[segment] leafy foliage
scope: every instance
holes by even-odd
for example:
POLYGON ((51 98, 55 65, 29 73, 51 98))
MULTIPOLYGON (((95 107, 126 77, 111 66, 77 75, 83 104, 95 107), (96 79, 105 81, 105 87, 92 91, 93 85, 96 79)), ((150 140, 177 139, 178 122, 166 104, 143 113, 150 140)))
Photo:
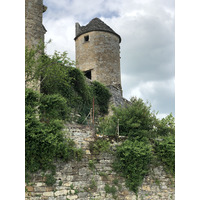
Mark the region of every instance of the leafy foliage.
POLYGON ((90 142, 90 147, 89 145, 90 151, 94 154, 99 154, 101 152, 105 152, 109 151, 110 147, 110 143, 106 140, 102 139, 98 139, 93 142, 90 142))
MULTIPOLYGON (((43 59, 41 55, 42 52, 44 48, 44 46, 43 44, 39 44, 34 48, 31 49, 27 47, 25 49, 25 83, 26 87, 31 83, 36 80, 40 80, 41 72, 42 67, 43 69, 43 59)), ((36 86, 38 90, 38 88, 40 86, 36 86)))
MULTIPOLYGON (((48 109, 45 110, 45 106, 39 100, 40 94, 30 89, 26 89, 25 99, 26 104, 25 125, 25 158, 26 170, 31 171, 29 172, 34 172, 40 169, 45 170, 52 168, 53 161, 57 158, 63 159, 67 161, 70 159, 75 158, 79 159, 82 154, 81 150, 75 148, 74 142, 69 139, 65 141, 62 130, 63 126, 63 122, 55 117, 48 121, 48 123, 45 121, 41 121, 38 117, 39 115, 43 115, 38 108, 42 106, 42 112, 48 113, 48 109)), ((51 98, 47 100, 50 105, 52 105, 51 98)), ((53 108, 51 108, 50 113, 52 112, 53 108)), ((45 116, 51 116, 46 114, 45 116)), ((54 103, 54 97, 53 100, 54 103)))
POLYGON ((158 134, 162 136, 165 136, 170 134, 173 135, 175 134, 175 119, 172 114, 171 112, 169 115, 168 115, 164 118, 160 120, 157 126, 158 129, 157 130, 158 134))
POLYGON ((169 136, 165 136, 160 140, 156 141, 155 148, 156 154, 158 157, 164 164, 168 172, 169 172, 174 175, 175 175, 175 136, 173 135, 167 135, 169 136))
MULTIPOLYGON (((25 157, 26 171, 34 172, 40 169, 44 171, 53 167, 53 161, 56 159, 62 159, 66 161, 76 158, 77 160, 81 159, 83 153, 81 149, 76 149, 73 141, 69 139, 64 139, 62 130, 63 126, 63 120, 69 120, 70 112, 79 114, 78 122, 82 123, 92 107, 92 99, 94 98, 97 113, 107 114, 108 110, 108 103, 111 95, 106 87, 96 81, 92 82, 90 86, 86 83, 86 79, 81 71, 74 67, 74 62, 69 59, 66 52, 62 53, 56 52, 51 56, 46 55, 39 46, 34 49, 26 49, 25 53, 26 55, 26 87, 33 81, 41 81, 41 94, 30 89, 26 89, 25 97, 26 113, 25 118, 26 122, 25 131, 25 142, 26 148, 25 157)), ((108 135, 115 135, 119 127, 119 134, 129 138, 117 148, 116 156, 117 158, 114 164, 115 170, 122 173, 126 178, 126 183, 129 188, 137 193, 138 187, 141 184, 144 177, 148 172, 150 162, 153 155, 151 149, 153 148, 158 159, 162 161, 170 173, 174 174, 175 140, 174 134, 175 130, 174 118, 172 114, 161 120, 156 119, 156 115, 151 112, 151 105, 144 103, 142 99, 138 99, 133 97, 130 104, 124 107, 113 108, 113 116, 105 117, 100 123, 99 132, 108 135), (159 138, 159 140, 154 139, 159 138)), ((108 141, 99 139, 89 145, 91 152, 98 154, 98 153, 108 151, 110 147, 108 141)), ((54 184, 53 176, 47 176, 47 184, 54 184)), ((107 187, 108 194, 115 188, 107 187)))
POLYGON ((49 174, 45 175, 45 182, 47 186, 51 186, 56 183, 56 180, 52 174, 49 174))
POLYGON ((134 141, 126 140, 124 143, 117 148, 116 159, 114 163, 114 169, 118 172, 122 173, 122 174, 126 179, 126 183, 128 187, 132 190, 137 193, 138 191, 138 186, 140 186, 142 182, 145 175, 147 175, 149 169, 149 165, 151 160, 152 153, 151 152, 151 146, 141 141, 135 140, 134 141))
POLYGON ((159 162, 156 161, 160 160, 166 165, 166 169, 174 176, 174 168, 175 164, 174 160, 175 150, 175 144, 174 140, 175 128, 174 118, 171 114, 167 116, 161 120, 157 119, 155 113, 151 111, 151 106, 147 103, 146 105, 142 99, 138 99, 133 97, 130 104, 124 107, 113 108, 113 116, 108 116, 103 118, 100 122, 99 129, 99 133, 109 135, 116 135, 119 127, 119 134, 122 136, 126 136, 128 139, 117 148, 116 156, 116 160, 114 164, 114 168, 117 172, 121 172, 126 178, 126 183, 129 188, 137 193, 138 187, 142 183, 144 176, 148 173, 150 161, 152 165, 159 162))
POLYGON ((100 113, 107 114, 108 112, 109 100, 111 96, 110 92, 109 92, 108 88, 107 88, 102 84, 96 81, 93 81, 91 86, 92 88, 93 93, 95 97, 95 102, 97 102, 97 105, 98 103, 100 113))
POLYGON ((126 106, 126 108, 122 107, 113 108, 114 115, 109 118, 108 118, 100 123, 100 131, 101 131, 108 135, 114 135, 116 134, 116 130, 118 123, 118 119, 119 121, 119 129, 120 135, 127 136, 132 140, 138 138, 151 138, 154 133, 154 123, 156 119, 155 115, 150 111, 151 107, 150 105, 146 105, 143 101, 142 99, 138 99, 135 97, 131 99, 131 104, 126 106))
POLYGON ((42 93, 48 95, 58 94, 66 99, 67 106, 68 111, 71 109, 75 116, 77 114, 81 116, 77 120, 77 122, 82 123, 92 107, 92 101, 93 97, 95 98, 96 106, 95 110, 99 113, 104 114, 108 112, 108 105, 110 94, 107 88, 101 84, 95 81, 90 87, 86 82, 86 79, 83 73, 79 69, 75 68, 75 62, 68 58, 66 51, 62 53, 55 51, 53 55, 49 56, 44 51, 45 46, 42 43, 33 49, 26 48, 25 59, 26 72, 25 70, 26 78, 26 87, 30 86, 33 81, 37 82, 37 86, 40 81, 40 89, 42 93))
POLYGON ((111 194, 114 196, 112 197, 116 199, 115 194, 117 191, 116 187, 114 186, 112 186, 112 187, 107 184, 106 184, 104 188, 106 193, 111 194))
POLYGON ((40 107, 39 107, 41 114, 41 120, 45 121, 55 119, 66 120, 68 117, 69 119, 70 109, 67 105, 67 103, 66 99, 59 94, 54 94, 52 95, 41 95, 40 102, 40 107))
MULTIPOLYGON (((70 112, 77 113, 81 116, 77 121, 82 122, 88 114, 92 105, 92 98, 98 99, 96 104, 101 107, 100 112, 107 112, 105 108, 102 109, 101 93, 97 92, 97 88, 101 88, 102 95, 108 92, 107 88, 96 82, 97 87, 91 87, 86 83, 86 79, 82 72, 74 67, 75 63, 68 58, 66 52, 61 53, 56 51, 52 56, 46 55, 44 51, 44 45, 42 44, 33 49, 26 48, 25 53, 25 63, 26 87, 25 100, 26 104, 25 127, 25 142, 26 148, 25 157, 26 171, 35 172, 40 169, 45 171, 49 169, 53 168, 53 161, 58 158, 67 161, 75 158, 80 161, 84 152, 80 149, 76 149, 75 144, 72 140, 64 138, 62 130, 64 120, 70 120, 70 112), (33 81, 41 83, 40 94, 27 87, 31 86, 33 81)), ((36 89, 40 88, 38 84, 36 89)), ((108 98, 107 100, 106 105, 108 104, 108 98)), ((52 182, 53 179, 49 181, 52 182)))

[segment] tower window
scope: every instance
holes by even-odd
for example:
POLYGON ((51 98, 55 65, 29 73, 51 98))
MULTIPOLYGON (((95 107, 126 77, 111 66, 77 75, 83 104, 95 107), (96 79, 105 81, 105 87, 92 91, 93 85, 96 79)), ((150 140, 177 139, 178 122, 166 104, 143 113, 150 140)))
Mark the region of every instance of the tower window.
POLYGON ((85 36, 84 37, 84 41, 87 42, 89 41, 89 35, 85 36))
POLYGON ((92 76, 91 74, 91 70, 87 70, 89 71, 85 71, 84 73, 87 78, 91 80, 92 76))

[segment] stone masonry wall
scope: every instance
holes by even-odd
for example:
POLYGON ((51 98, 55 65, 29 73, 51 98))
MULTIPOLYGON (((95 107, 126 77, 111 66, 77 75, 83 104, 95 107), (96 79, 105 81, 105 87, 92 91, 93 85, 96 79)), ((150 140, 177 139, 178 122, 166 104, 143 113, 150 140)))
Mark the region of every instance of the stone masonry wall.
POLYGON ((25 45, 31 47, 38 44, 40 41, 43 42, 44 42, 44 35, 46 32, 46 30, 42 24, 42 17, 43 13, 46 9, 45 5, 44 7, 43 4, 43 0, 25 0, 25 45))
MULTIPOLYGON (((44 34, 46 33, 46 29, 44 27, 42 23, 42 18, 43 12, 45 12, 47 8, 47 7, 43 5, 43 0, 25 0, 25 46, 31 48, 32 48, 39 44, 44 42, 44 34)), ((32 81, 25 84, 26 88, 31 88, 37 91, 40 91, 40 81, 32 80, 32 81)), ((25 79, 27 78, 26 76, 25 79)))
MULTIPOLYGON (((110 200, 114 199, 123 200, 137 200, 136 195, 125 187, 125 180, 113 171, 111 166, 114 158, 112 153, 103 153, 96 155, 91 154, 89 147, 90 142, 94 141, 94 132, 91 127, 87 126, 72 124, 67 124, 65 130, 66 137, 69 137, 75 140, 77 147, 81 147, 86 152, 83 158, 80 162, 76 161, 73 161, 66 163, 60 161, 56 163, 57 167, 56 172, 56 183, 51 187, 46 186, 44 177, 39 173, 33 175, 32 182, 26 185, 26 200, 70 200, 110 200), (106 184, 116 188, 116 192, 114 196, 106 193, 105 188, 106 184), (93 170, 89 165, 90 161, 94 163, 95 168, 93 170)), ((161 166, 156 168, 152 168, 149 176, 145 177, 143 184, 139 189, 138 200, 167 200, 174 199, 174 187, 171 178, 166 174, 161 166)), ((115 151, 117 143, 112 139, 111 151, 115 151)))
POLYGON ((120 63, 120 53, 119 38, 115 35, 111 33, 100 31, 94 31, 83 34, 76 39, 76 59, 77 63, 76 67, 85 72, 86 71, 91 70, 92 80, 96 80, 104 84, 105 85, 115 85, 121 88, 121 84, 120 63), (84 38, 85 36, 89 36, 89 41, 85 41, 84 38))

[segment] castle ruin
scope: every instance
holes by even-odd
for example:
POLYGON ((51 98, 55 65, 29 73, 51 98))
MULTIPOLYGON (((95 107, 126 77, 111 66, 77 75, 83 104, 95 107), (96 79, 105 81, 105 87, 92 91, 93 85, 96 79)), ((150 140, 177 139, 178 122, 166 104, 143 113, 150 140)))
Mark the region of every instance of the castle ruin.
POLYGON ((80 24, 76 22, 76 35, 75 39, 76 51, 76 63, 77 61, 76 67, 85 73, 86 77, 93 81, 95 80, 100 82, 107 86, 113 86, 120 90, 122 89, 121 84, 120 61, 120 47, 121 37, 107 25, 102 21, 98 18, 94 18, 85 26, 80 26, 80 24))
MULTIPOLYGON (((43 0, 25 0, 25 46, 31 49, 32 49, 44 43, 44 35, 46 32, 46 30, 42 23, 43 16, 43 12, 45 12, 47 8, 47 7, 43 5, 43 0)), ((33 80, 29 82, 26 82, 25 80, 25 87, 34 89, 38 91, 40 91, 40 81, 33 80)), ((42 48, 40 52, 38 52, 39 54, 43 52, 43 50, 42 48)), ((26 81, 28 77, 25 77, 25 79, 26 81)))
MULTIPOLYGON (((95 199, 107 200, 116 199, 113 194, 110 194, 105 191, 105 187, 107 184, 116 189, 116 195, 119 200, 130 199, 145 199, 160 199, 164 200, 171 199, 175 199, 174 194, 174 187, 170 176, 166 174, 163 168, 158 166, 151 169, 151 174, 145 177, 142 185, 139 189, 138 196, 126 187, 125 179, 112 170, 112 164, 114 159, 113 154, 108 152, 97 155, 90 152, 90 143, 95 140, 92 129, 88 126, 73 124, 66 124, 64 130, 65 137, 69 137, 74 140, 78 148, 83 148, 85 152, 84 157, 80 162, 72 161, 68 163, 57 161, 55 174, 56 183, 52 186, 46 186, 44 174, 40 172, 33 174, 31 183, 26 183, 26 193, 25 200, 36 200, 40 199, 53 200, 69 199, 84 200, 95 199), (95 172, 89 167, 92 160, 98 161, 95 165, 95 172), (120 185, 114 184, 114 180, 119 180, 120 185), (159 181, 158 185, 155 180, 159 181)), ((112 29, 99 19, 95 18, 87 26, 81 26, 76 22, 76 35, 75 39, 76 45, 76 54, 77 68, 84 72, 87 77, 92 80, 96 80, 107 86, 111 91, 113 100, 117 106, 126 101, 122 96, 120 65, 120 47, 121 37, 116 33, 112 29)), ((43 41, 46 30, 42 24, 42 15, 46 8, 43 4, 43 0, 25 0, 25 9, 26 13, 25 18, 25 45, 31 48, 43 41)), ((111 151, 116 151, 116 142, 112 140, 111 151)))
POLYGON ((47 7, 43 5, 43 0, 25 0, 25 45, 29 47, 30 48, 32 48, 37 45, 41 42, 43 43, 44 41, 44 35, 46 32, 46 30, 42 23, 42 19, 43 13, 44 12, 46 11, 47 7))

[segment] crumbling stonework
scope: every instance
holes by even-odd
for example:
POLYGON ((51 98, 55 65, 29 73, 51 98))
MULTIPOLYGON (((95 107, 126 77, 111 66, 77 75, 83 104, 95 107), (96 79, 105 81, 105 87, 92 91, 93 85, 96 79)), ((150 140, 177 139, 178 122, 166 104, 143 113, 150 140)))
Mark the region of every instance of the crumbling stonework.
POLYGON ((121 90, 121 84, 120 61, 120 48, 119 44, 121 40, 120 36, 113 31, 112 29, 99 19, 95 18, 86 26, 80 26, 77 22, 76 27, 76 35, 75 39, 76 45, 76 59, 77 65, 75 66, 86 74, 86 76, 92 80, 96 80, 102 83, 107 86, 108 85, 113 85, 121 90))
POLYGON ((47 8, 47 7, 43 5, 43 0, 25 0, 25 45, 29 47, 32 47, 36 45, 40 42, 44 42, 44 35, 46 32, 46 30, 42 23, 42 18, 43 12, 45 12, 47 8))
MULTIPOLYGON (((29 48, 33 48, 40 44, 43 44, 44 42, 44 35, 46 32, 46 30, 42 23, 42 18, 43 12, 45 12, 47 8, 47 7, 43 5, 43 0, 25 0, 25 46, 29 48)), ((37 91, 40 91, 40 81, 34 80, 32 80, 32 81, 25 84, 26 89, 27 88, 31 88, 37 91)), ((41 48, 38 53, 42 53, 43 51, 41 48)), ((26 80, 29 77, 25 77, 26 80)))
POLYGON ((116 87, 112 85, 108 85, 110 86, 107 86, 109 90, 112 95, 110 101, 110 105, 116 106, 114 107, 120 106, 124 107, 125 105, 130 103, 127 99, 123 98, 122 93, 123 92, 116 87))
MULTIPOLYGON (((98 155, 94 155, 89 148, 89 143, 94 141, 94 131, 90 126, 86 126, 73 124, 67 124, 65 130, 66 137, 72 138, 76 143, 77 147, 81 147, 86 152, 81 162, 75 161, 68 162, 68 163, 57 161, 56 166, 57 166, 56 175, 56 183, 52 186, 47 186, 45 183, 45 179, 42 175, 42 173, 34 174, 32 182, 26 185, 26 200, 68 200, 66 199, 75 200, 110 200, 114 199, 121 200, 136 200, 136 194, 130 191, 125 185, 125 180, 113 171, 112 166, 114 158, 112 152, 116 150, 117 141, 111 140, 111 152, 102 153, 98 155), (114 195, 106 192, 105 188, 106 184, 110 187, 115 187, 116 191, 114 195), (90 168, 89 164, 92 160, 94 164, 94 169, 90 168)), ((145 177, 143 184, 139 189, 138 200, 174 200, 174 187, 172 183, 172 178, 164 172, 164 171, 161 165, 160 167, 152 168, 150 175, 145 177)))

